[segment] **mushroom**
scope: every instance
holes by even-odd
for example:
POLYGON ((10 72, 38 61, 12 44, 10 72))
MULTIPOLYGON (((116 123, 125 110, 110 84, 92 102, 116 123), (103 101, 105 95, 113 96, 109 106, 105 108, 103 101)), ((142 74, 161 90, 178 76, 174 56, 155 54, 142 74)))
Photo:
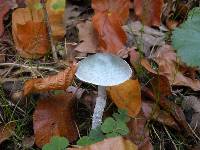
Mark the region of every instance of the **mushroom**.
POLYGON ((84 59, 79 62, 76 74, 75 74, 77 78, 78 78, 82 81, 96 85, 98 85, 98 98, 97 96, 92 121, 92 129, 94 129, 100 125, 102 121, 102 118, 104 110, 106 103, 107 96, 106 95, 106 86, 112 86, 120 84, 124 82, 130 78, 132 74, 132 71, 128 63, 119 57, 111 54, 101 53, 96 53, 98 54, 91 55, 84 59))

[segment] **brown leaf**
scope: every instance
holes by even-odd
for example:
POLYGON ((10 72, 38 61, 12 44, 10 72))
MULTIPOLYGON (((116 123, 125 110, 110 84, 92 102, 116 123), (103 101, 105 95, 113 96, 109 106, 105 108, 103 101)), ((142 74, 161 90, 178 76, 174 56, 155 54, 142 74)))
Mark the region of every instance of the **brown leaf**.
POLYGON ((49 143, 50 140, 52 136, 63 136, 67 138, 71 142, 77 139, 78 135, 78 134, 74 120, 73 115, 73 98, 72 100, 73 95, 68 93, 67 95, 58 95, 50 97, 47 99, 39 100, 37 106, 33 115, 33 125, 35 137, 35 142, 37 146, 41 148, 44 144, 49 143))
POLYGON ((116 137, 112 138, 109 138, 102 141, 83 148, 67 148, 70 150, 136 150, 138 149, 136 145, 129 140, 125 139, 122 137, 116 137))
POLYGON ((87 22, 82 22, 77 25, 77 26, 79 30, 79 39, 81 42, 75 49, 76 51, 86 53, 96 53, 98 48, 98 45, 97 36, 94 31, 92 24, 90 21, 85 21, 87 22))
POLYGON ((163 0, 134 0, 134 6, 135 12, 136 14, 145 25, 154 26, 160 26, 161 20, 161 16, 163 4, 163 0))
POLYGON ((51 90, 64 90, 70 85, 73 80, 75 72, 76 72, 77 64, 73 64, 63 71, 59 72, 57 75, 53 75, 45 78, 32 79, 25 82, 23 89, 23 95, 26 96, 31 93, 40 92, 45 92, 51 90))
POLYGON ((140 85, 138 81, 139 80, 131 80, 131 79, 119 85, 115 86, 114 86, 107 88, 112 101, 120 108, 122 109, 126 109, 131 117, 135 117, 140 111, 141 107, 141 96, 140 85))
POLYGON ((180 127, 181 129, 185 131, 187 135, 191 135, 193 134, 190 127, 189 126, 189 125, 186 120, 185 116, 182 109, 177 105, 173 102, 164 97, 165 96, 160 95, 158 96, 160 97, 156 98, 155 94, 149 89, 148 88, 144 86, 142 89, 142 93, 144 97, 145 96, 152 100, 154 100, 154 101, 159 103, 160 107, 170 113, 176 121, 180 127))
MULTIPOLYGON (((159 66, 159 74, 167 77, 171 85, 181 86, 185 86, 189 87, 195 91, 199 91, 200 89, 200 80, 195 79, 188 77, 183 74, 180 69, 181 69, 181 63, 176 61, 178 60, 175 52, 171 46, 169 45, 165 45, 156 51, 158 52, 154 54, 154 58, 157 63, 159 66)), ((147 60, 143 60, 141 63, 148 71, 153 73, 156 74, 157 74, 157 72, 151 68, 151 66, 147 60)))
POLYGON ((173 117, 172 118, 171 114, 163 110, 160 110, 160 107, 155 105, 155 104, 152 103, 154 102, 147 101, 143 101, 142 105, 142 109, 146 118, 148 118, 150 121, 151 119, 157 121, 161 123, 177 130, 180 131, 180 129, 177 123, 173 117))
POLYGON ((4 0, 0 0, 0 37, 3 35, 4 31, 4 26, 3 21, 5 16, 13 6, 12 2, 13 3, 15 3, 7 0, 6 1, 4 0))
POLYGON ((13 38, 15 43, 16 49, 21 56, 27 58, 38 58, 43 56, 48 52, 49 44, 48 40, 47 29, 42 17, 43 15, 41 11, 31 11, 27 8, 19 8, 14 11, 12 15, 12 30, 13 38))
POLYGON ((130 130, 130 132, 128 136, 131 140, 132 141, 137 145, 138 145, 138 149, 141 150, 153 150, 153 147, 151 143, 150 142, 149 131, 147 127, 146 128, 146 124, 147 120, 142 111, 140 113, 137 117, 133 118, 129 121, 128 126, 130 130))
POLYGON ((103 12, 105 13, 98 13, 93 16, 92 21, 94 28, 97 33, 99 39, 99 43, 100 49, 104 49, 102 50, 113 54, 118 54, 120 50, 124 49, 125 47, 126 39, 127 41, 126 35, 121 26, 121 22, 118 15, 119 14, 113 13, 103 12))
POLYGON ((130 0, 92 0, 92 8, 94 9, 95 13, 106 13, 104 12, 108 13, 112 13, 117 14, 121 21, 122 22, 124 23, 128 18, 129 14, 130 0))
POLYGON ((8 139, 10 137, 11 137, 15 129, 16 124, 13 122, 11 122, 7 124, 0 127, 0 144, 4 141, 8 139))

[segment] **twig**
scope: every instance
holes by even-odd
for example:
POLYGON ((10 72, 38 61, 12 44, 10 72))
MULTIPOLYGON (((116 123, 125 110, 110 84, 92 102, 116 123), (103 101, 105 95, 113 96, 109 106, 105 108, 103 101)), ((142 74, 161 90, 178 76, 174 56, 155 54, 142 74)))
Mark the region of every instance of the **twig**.
POLYGON ((55 44, 54 46, 54 41, 52 35, 52 31, 51 26, 49 21, 49 17, 47 11, 46 6, 44 1, 41 1, 42 6, 44 15, 44 19, 47 27, 49 40, 50 40, 51 47, 54 61, 58 62, 56 61, 58 61, 58 57, 56 51, 55 44))
POLYGON ((58 73, 59 71, 55 69, 47 67, 41 66, 29 66, 20 64, 12 63, 1 63, 0 66, 9 66, 20 67, 30 70, 34 69, 45 70, 52 71, 58 73))

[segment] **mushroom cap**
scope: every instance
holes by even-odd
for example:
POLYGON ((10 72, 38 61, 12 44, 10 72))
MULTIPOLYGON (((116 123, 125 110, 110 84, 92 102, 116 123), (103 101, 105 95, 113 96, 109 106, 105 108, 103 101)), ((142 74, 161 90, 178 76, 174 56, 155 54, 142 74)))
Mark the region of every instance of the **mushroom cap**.
POLYGON ((130 78, 132 74, 132 70, 127 62, 122 59, 119 57, 111 54, 101 53, 96 53, 98 54, 91 55, 84 59, 79 62, 77 71, 75 75, 82 81, 97 85, 104 86, 112 86, 120 84, 124 82, 130 78))

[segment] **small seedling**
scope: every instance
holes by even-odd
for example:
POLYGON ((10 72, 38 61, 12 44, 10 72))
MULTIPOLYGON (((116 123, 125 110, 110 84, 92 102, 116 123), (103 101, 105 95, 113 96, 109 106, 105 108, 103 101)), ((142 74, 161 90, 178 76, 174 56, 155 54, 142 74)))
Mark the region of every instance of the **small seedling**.
POLYGON ((126 124, 130 119, 127 114, 127 111, 123 110, 118 110, 118 113, 114 113, 113 116, 114 117, 109 117, 105 119, 101 126, 97 127, 96 129, 92 129, 89 134, 88 136, 84 136, 78 140, 77 145, 84 146, 96 143, 97 142, 101 141, 104 139, 112 137, 127 135, 129 132, 129 130, 126 124))
POLYGON ((43 146, 42 150, 65 150, 68 146, 69 145, 69 141, 64 137, 53 136, 50 141, 51 142, 43 146))

